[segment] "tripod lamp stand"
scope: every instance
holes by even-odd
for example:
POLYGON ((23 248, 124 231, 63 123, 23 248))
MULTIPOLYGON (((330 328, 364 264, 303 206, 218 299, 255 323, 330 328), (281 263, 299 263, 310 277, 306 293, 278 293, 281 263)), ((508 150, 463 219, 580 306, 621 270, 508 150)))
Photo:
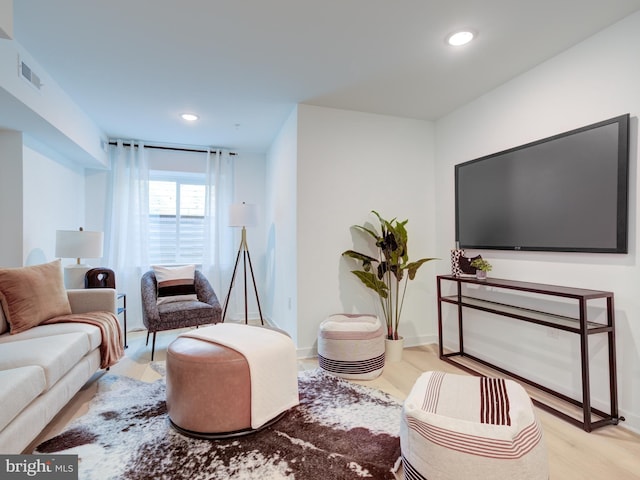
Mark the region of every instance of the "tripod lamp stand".
POLYGON ((241 255, 243 262, 244 299, 245 324, 248 324, 248 300, 247 277, 247 262, 249 267, 261 322, 262 326, 264 323, 256 283, 247 241, 246 227, 256 226, 257 222, 257 210, 256 205, 243 203, 239 204, 231 204, 229 212, 229 226, 236 227, 242 227, 242 232, 241 241, 238 250, 229 289, 224 304, 222 318, 222 322, 224 322, 230 299, 241 255))

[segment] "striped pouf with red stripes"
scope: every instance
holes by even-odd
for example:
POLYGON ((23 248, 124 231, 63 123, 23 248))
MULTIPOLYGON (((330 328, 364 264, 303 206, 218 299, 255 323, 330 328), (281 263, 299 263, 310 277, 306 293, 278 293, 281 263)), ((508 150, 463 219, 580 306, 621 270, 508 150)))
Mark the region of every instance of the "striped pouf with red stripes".
POLYGON ((336 376, 348 379, 370 380, 379 376, 383 372, 385 357, 385 329, 377 316, 368 314, 333 314, 326 319, 319 325, 318 340, 318 356, 319 366, 325 371, 336 376))
POLYGON ((534 414, 532 402, 525 390, 517 383, 506 379, 458 375, 435 371, 421 374, 404 402, 400 437, 404 472, 406 480, 470 480, 474 479, 491 480, 517 479, 522 480, 545 480, 549 478, 548 460, 541 427, 534 414))

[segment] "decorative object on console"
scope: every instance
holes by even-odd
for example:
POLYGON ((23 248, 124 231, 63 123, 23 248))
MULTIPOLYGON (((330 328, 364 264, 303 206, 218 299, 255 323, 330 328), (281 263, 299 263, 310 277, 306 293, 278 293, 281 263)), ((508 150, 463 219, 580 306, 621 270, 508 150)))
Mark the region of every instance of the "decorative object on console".
POLYGON ((243 202, 240 204, 231 204, 229 212, 229 226, 234 227, 242 227, 242 235, 227 296, 224 303, 222 318, 222 322, 224 322, 226 315, 235 278, 237 271, 238 264, 241 253, 243 257, 244 287, 244 298, 245 324, 248 324, 248 300, 247 277, 247 261, 248 261, 261 323, 264 324, 256 283, 247 241, 246 227, 256 226, 258 219, 256 205, 243 202))
POLYGON ((472 257, 465 257, 465 251, 457 248, 451 251, 452 275, 456 276, 467 275, 476 275, 476 268, 472 266, 472 262, 477 259, 483 258, 479 255, 472 257))
POLYGON ((381 308, 387 327, 387 339, 394 340, 399 339, 398 328, 408 280, 414 279, 419 268, 425 263, 436 258, 423 258, 413 262, 409 262, 408 249, 408 234, 405 228, 408 220, 399 221, 395 218, 389 221, 381 217, 376 211, 371 211, 379 219, 380 227, 380 234, 374 229, 354 224, 353 228, 366 233, 373 238, 374 244, 377 249, 377 258, 352 250, 348 250, 342 253, 343 256, 352 258, 362 263, 362 270, 352 270, 353 274, 359 278, 365 286, 375 291, 379 297, 381 308), (377 264, 375 272, 371 271, 373 264, 377 264))
POLYGON ((62 230, 56 230, 56 243, 55 256, 61 258, 77 258, 76 264, 64 266, 64 284, 67 289, 80 288, 84 288, 84 280, 86 272, 93 267, 81 263, 81 259, 86 258, 101 258, 103 254, 103 232, 91 231, 86 231, 81 227, 78 231, 62 230))
POLYGON ((486 260, 481 258, 482 257, 477 257, 471 262, 471 266, 476 269, 476 277, 479 279, 485 279, 487 276, 487 272, 491 271, 492 267, 490 263, 486 260))
POLYGON ((451 274, 454 276, 461 276, 462 272, 460 265, 460 260, 459 262, 460 257, 464 255, 464 250, 456 248, 456 249, 451 250, 451 274))

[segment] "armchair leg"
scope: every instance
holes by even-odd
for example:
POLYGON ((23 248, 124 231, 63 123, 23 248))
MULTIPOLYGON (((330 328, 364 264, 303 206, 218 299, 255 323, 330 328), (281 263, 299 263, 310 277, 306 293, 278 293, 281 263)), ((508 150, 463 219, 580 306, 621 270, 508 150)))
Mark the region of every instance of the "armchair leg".
POLYGON ((146 340, 145 346, 148 346, 149 338, 150 331, 148 329, 146 340))
POLYGON ((154 331, 153 333, 152 348, 151 357, 151 361, 153 361, 154 357, 155 345, 156 337, 156 333, 158 333, 154 331))

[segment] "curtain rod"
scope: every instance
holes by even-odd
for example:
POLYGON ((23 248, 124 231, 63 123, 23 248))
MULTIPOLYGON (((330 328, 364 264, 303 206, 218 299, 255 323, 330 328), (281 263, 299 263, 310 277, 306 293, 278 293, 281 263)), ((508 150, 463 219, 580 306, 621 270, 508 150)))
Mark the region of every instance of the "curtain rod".
MULTIPOLYGON (((143 142, 145 148, 168 150, 205 153, 208 151, 215 152, 223 150, 221 148, 217 148, 207 149, 203 147, 178 147, 166 146, 147 144, 143 142)), ((137 146, 131 141, 126 142, 124 140, 122 145, 137 148, 137 146)), ((109 140, 108 145, 117 145, 117 141, 113 140, 109 140)), ((238 154, 235 152, 229 152, 229 155, 235 156, 238 154)))

